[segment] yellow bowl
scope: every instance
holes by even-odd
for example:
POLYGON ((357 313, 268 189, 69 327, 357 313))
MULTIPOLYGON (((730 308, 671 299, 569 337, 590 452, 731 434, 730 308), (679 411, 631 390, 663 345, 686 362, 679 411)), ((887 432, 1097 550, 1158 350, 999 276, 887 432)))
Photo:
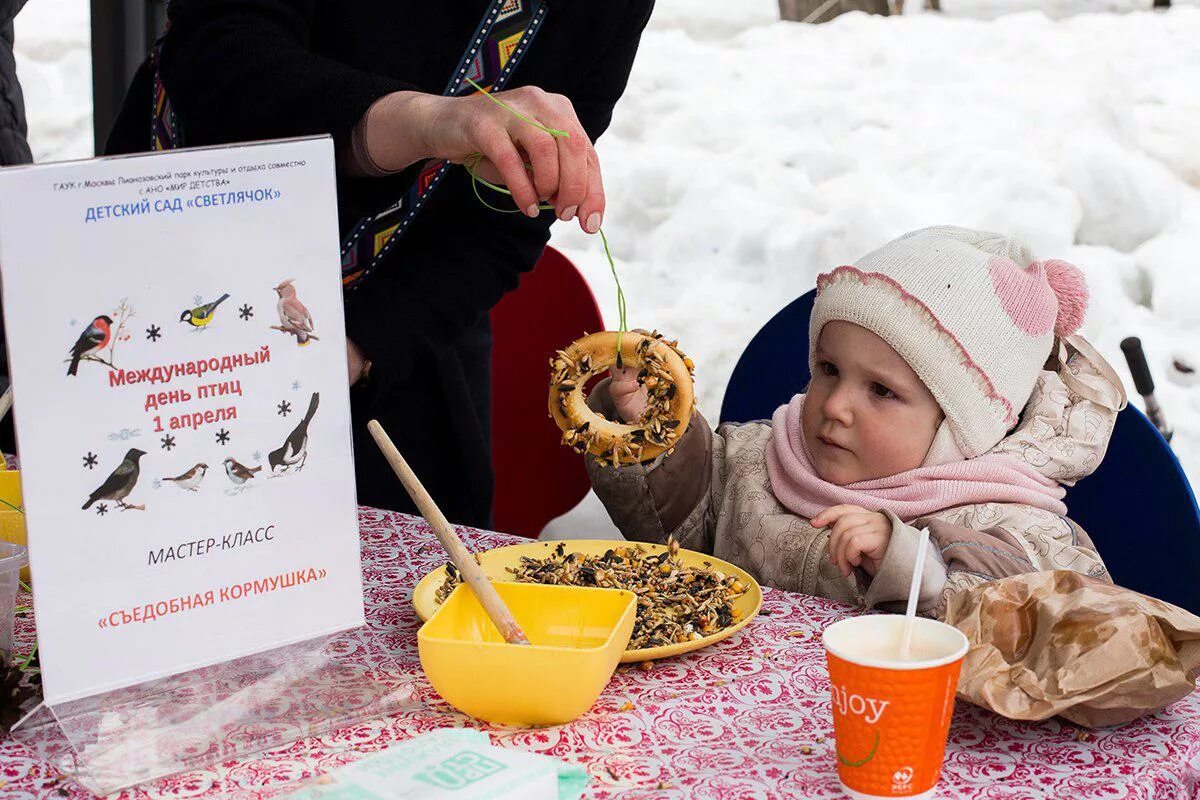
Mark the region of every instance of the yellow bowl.
POLYGON ((519 725, 553 725, 571 722, 589 709, 609 681, 630 638, 635 618, 636 596, 628 591, 530 584, 496 583, 495 588, 525 632, 531 646, 506 644, 469 587, 461 584, 418 632, 419 653, 423 669, 438 694, 461 712, 488 722, 519 725))
MULTIPOLYGON (((6 470, 0 470, 0 500, 4 501, 0 506, 0 540, 27 546, 27 537, 25 517, 23 511, 14 510, 23 508, 19 471, 6 470)), ((28 583, 30 579, 29 567, 23 567, 20 574, 22 580, 28 583)), ((0 464, 4 459, 0 458, 0 464)))
MULTIPOLYGON (((681 562, 688 567, 710 567, 742 582, 747 590, 733 601, 733 607, 739 616, 734 624, 700 639, 679 643, 624 651, 621 663, 634 663, 672 657, 702 648, 732 636, 756 617, 761 608, 763 598, 762 589, 751 575, 736 565, 703 553, 682 549, 678 553, 681 562)), ((579 553, 585 555, 602 555, 608 550, 619 546, 643 548, 648 554, 659 555, 667 549, 664 545, 606 540, 566 540, 559 541, 536 541, 497 548, 475 554, 486 575, 493 581, 515 581, 508 568, 519 566, 521 557, 544 558, 552 554, 558 545, 564 545, 564 553, 579 553)), ((445 565, 431 571, 420 580, 414 590, 412 603, 420 619, 428 620, 437 612, 436 592, 445 580, 445 565)), ((590 591, 606 591, 586 587, 590 591)))

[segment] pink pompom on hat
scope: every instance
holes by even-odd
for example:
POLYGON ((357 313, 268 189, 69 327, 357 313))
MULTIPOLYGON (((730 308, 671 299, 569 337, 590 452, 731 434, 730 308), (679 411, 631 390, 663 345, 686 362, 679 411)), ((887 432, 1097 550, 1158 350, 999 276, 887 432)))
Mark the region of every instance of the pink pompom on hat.
POLYGON ((841 320, 862 326, 882 338, 906 360, 940 404, 946 418, 931 455, 936 463, 955 459, 945 454, 952 450, 957 458, 971 458, 989 451, 1014 427, 1057 338, 1072 335, 1083 323, 1088 301, 1087 287, 1080 270, 1063 260, 1036 261, 1026 244, 1008 236, 941 225, 908 233, 863 257, 852 266, 842 266, 819 276, 810 327, 810 366, 821 329, 830 321, 841 320))

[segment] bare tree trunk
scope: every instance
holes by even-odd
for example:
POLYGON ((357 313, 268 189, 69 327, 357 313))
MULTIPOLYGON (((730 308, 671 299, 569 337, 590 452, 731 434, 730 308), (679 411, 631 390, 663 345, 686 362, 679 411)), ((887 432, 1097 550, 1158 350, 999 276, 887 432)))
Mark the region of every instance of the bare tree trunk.
POLYGON ((889 15, 888 0, 779 0, 781 20, 816 23, 828 21, 845 12, 857 10, 875 14, 889 15))

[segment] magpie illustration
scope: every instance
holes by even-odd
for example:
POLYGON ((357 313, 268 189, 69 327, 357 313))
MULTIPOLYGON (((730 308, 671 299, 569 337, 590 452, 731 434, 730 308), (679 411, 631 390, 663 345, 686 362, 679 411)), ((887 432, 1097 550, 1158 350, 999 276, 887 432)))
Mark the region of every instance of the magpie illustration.
POLYGON ((272 473, 276 475, 281 474, 294 466, 298 472, 303 467, 307 457, 308 429, 309 425, 316 412, 319 401, 319 393, 313 392, 309 407, 304 417, 279 448, 270 452, 268 458, 272 473))

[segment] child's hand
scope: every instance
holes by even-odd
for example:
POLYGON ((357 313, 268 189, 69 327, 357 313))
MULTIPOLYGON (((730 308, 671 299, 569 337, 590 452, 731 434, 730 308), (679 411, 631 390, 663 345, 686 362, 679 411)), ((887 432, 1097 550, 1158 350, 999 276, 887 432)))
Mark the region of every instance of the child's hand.
POLYGON ((646 407, 648 400, 647 391, 637 380, 638 370, 632 367, 614 367, 610 369, 611 380, 609 391, 617 411, 622 420, 627 423, 634 423, 638 421, 646 407))
POLYGON ((830 562, 838 566, 843 576, 850 575, 854 567, 860 566, 873 577, 886 551, 891 537, 892 525, 888 517, 880 512, 870 512, 859 506, 845 504, 829 507, 810 520, 814 528, 831 527, 831 536, 829 546, 830 562))

